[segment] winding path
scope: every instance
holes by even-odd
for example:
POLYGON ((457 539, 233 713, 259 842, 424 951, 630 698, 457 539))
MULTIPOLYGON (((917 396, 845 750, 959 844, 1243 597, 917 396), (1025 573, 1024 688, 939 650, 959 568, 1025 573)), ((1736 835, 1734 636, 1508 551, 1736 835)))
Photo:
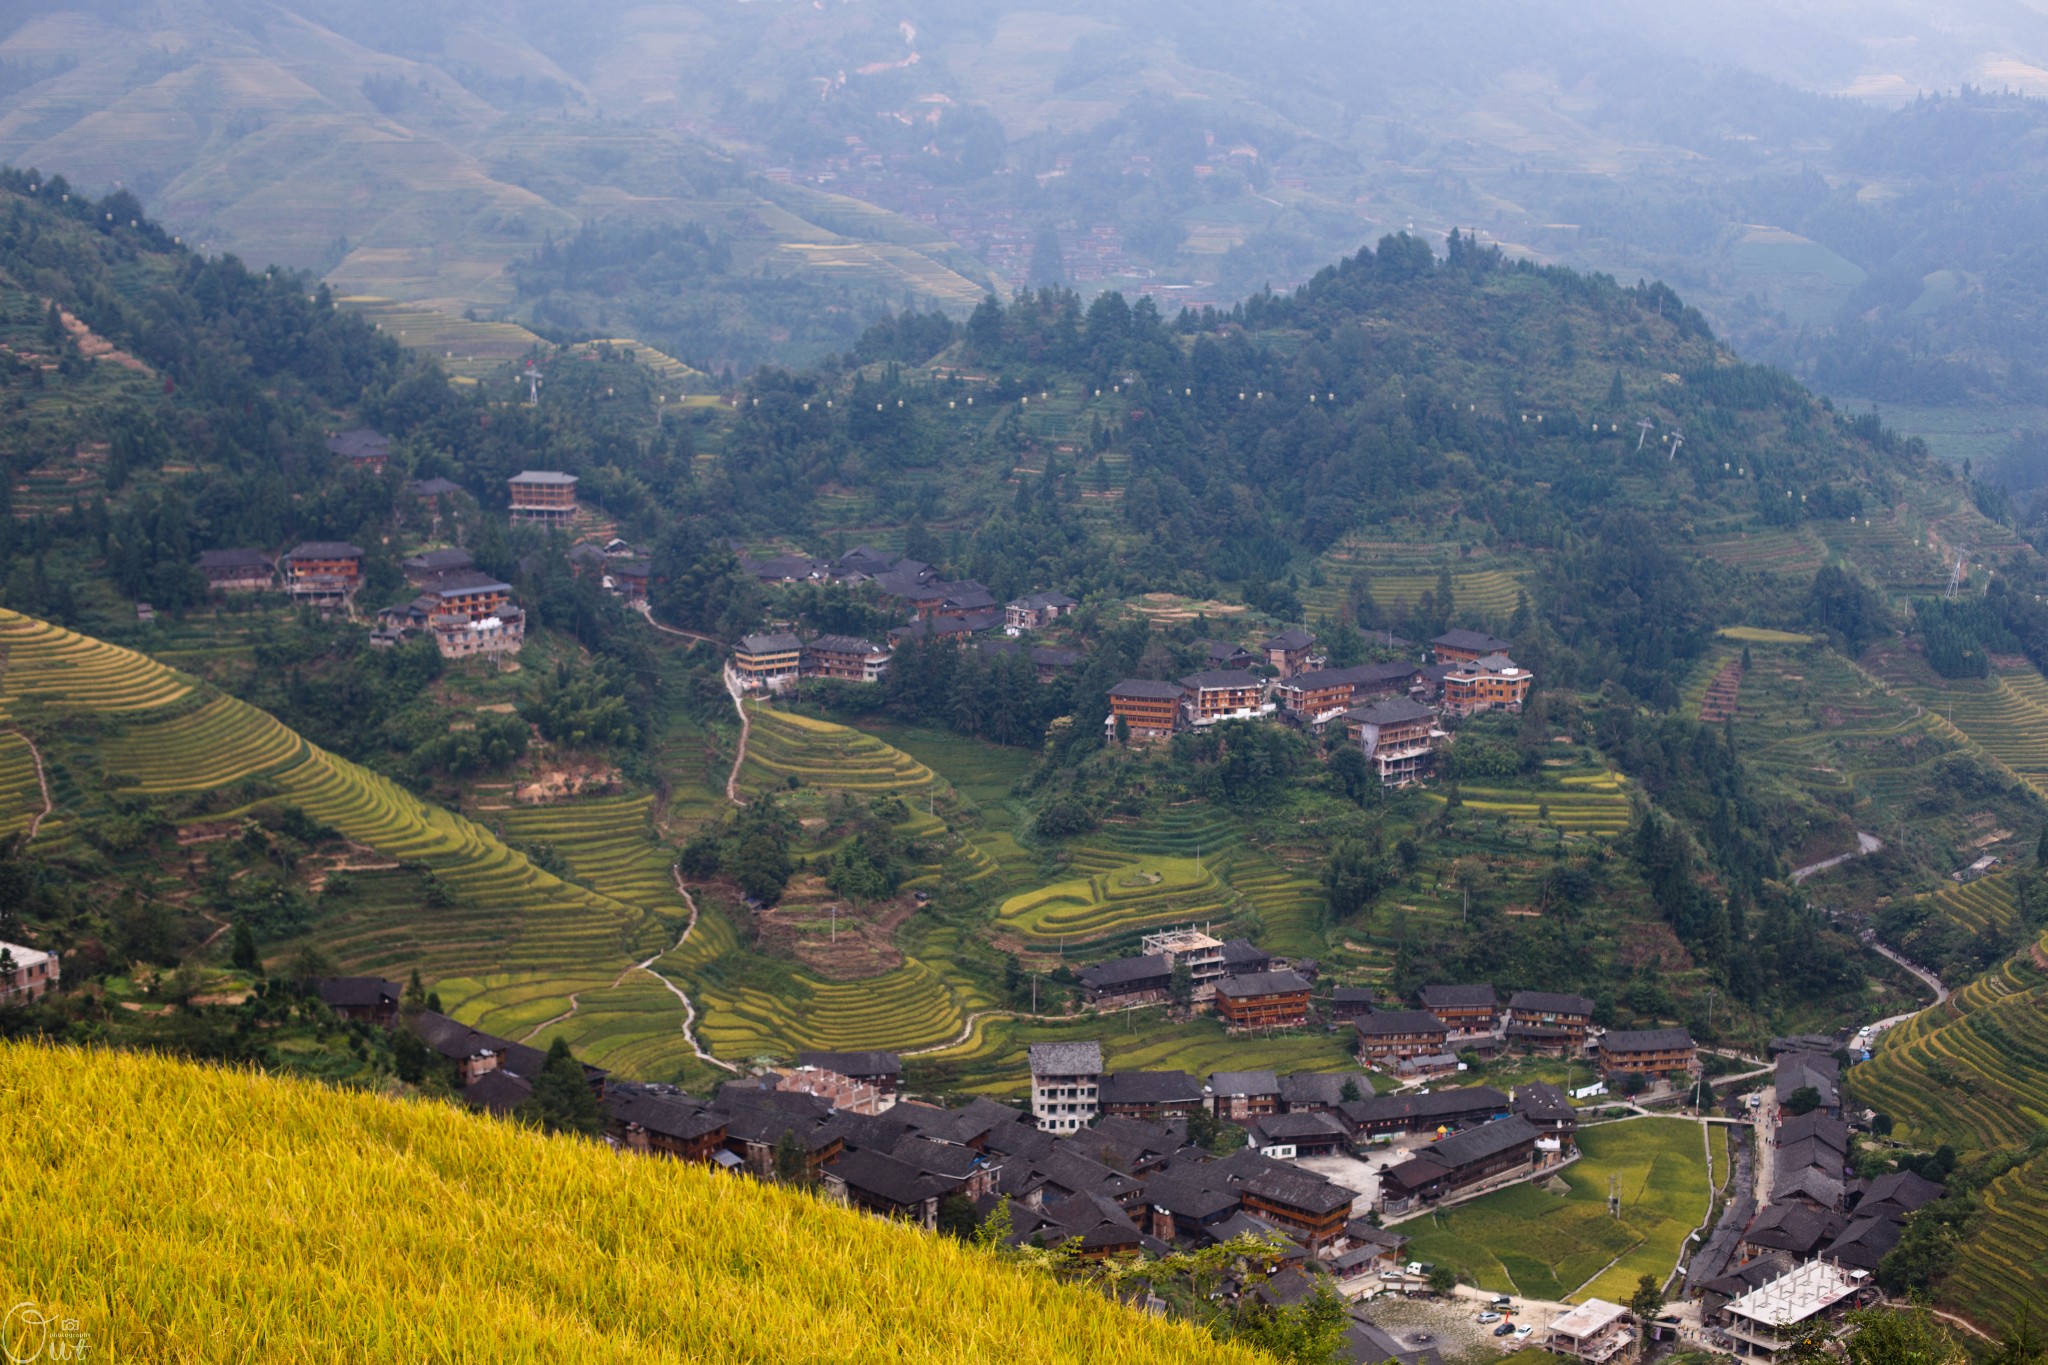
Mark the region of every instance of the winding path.
POLYGON ((33 818, 24 836, 24 843, 33 840, 39 831, 42 823, 55 811, 40 753, 33 741, 22 730, 7 731, 21 740, 30 752, 35 769, 44 809, 33 818))
POLYGON ((1883 1019, 1868 1027, 1873 1036, 1916 1016, 1926 1008, 1931 1008, 1944 1004, 1949 1000, 1951 992, 1934 973, 1910 961, 1872 936, 1865 940, 1867 946, 1901 967, 1933 991, 1935 998, 1928 1006, 1883 1019))
POLYGON ((685 992, 670 979, 653 970, 653 964, 666 954, 682 947, 696 927, 698 920, 698 906, 682 880, 679 867, 672 867, 672 877, 676 887, 689 909, 689 918, 675 945, 669 949, 653 955, 623 972, 613 985, 618 985, 630 971, 642 971, 652 976, 680 1001, 685 1011, 682 1034, 698 1059, 736 1075, 740 1074, 740 1068, 713 1055, 703 1048, 695 1035, 696 1013, 693 1003, 685 992))
MULTIPOLYGON (((742 806, 747 804, 737 793, 739 776, 745 760, 751 725, 736 678, 729 666, 721 672, 726 688, 733 701, 741 726, 738 750, 726 786, 727 797, 732 804, 742 806)), ((697 642, 718 646, 720 642, 713 637, 669 626, 655 620, 649 605, 643 601, 634 606, 654 629, 697 642)))

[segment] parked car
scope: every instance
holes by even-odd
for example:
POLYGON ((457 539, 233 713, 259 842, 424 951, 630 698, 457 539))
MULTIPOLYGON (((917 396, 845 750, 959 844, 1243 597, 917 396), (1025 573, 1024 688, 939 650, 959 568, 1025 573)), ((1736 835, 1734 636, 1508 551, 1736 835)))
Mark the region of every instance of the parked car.
POLYGON ((1495 1309, 1503 1310, 1511 1308, 1513 1303, 1512 1299, 1506 1295, 1496 1295, 1490 1302, 1489 1306, 1495 1309))
POLYGON ((1379 1273, 1378 1278, 1383 1281, 1392 1282, 1402 1282, 1408 1277, 1400 1270, 1387 1270, 1379 1273))
POLYGON ((1514 1334, 1517 1339, 1527 1339, 1533 1332, 1533 1327, 1527 1324, 1515 1328, 1514 1334))
POLYGON ((1485 1311, 1478 1314, 1477 1321, 1482 1325, 1501 1321, 1501 1314, 1491 1311, 1485 1311))
POLYGON ((1509 1336, 1514 1334, 1516 1330, 1513 1324, 1505 1322, 1501 1322, 1499 1326, 1494 1329, 1493 1336, 1498 1337, 1509 1336))

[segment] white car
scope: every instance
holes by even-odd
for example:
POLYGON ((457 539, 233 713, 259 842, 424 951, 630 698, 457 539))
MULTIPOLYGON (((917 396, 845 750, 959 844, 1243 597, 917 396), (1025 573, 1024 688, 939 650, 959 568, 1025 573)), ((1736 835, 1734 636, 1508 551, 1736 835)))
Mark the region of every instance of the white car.
POLYGON ((1527 1324, 1518 1327, 1514 1333, 1515 1339, 1526 1339, 1533 1334, 1533 1327, 1527 1324))

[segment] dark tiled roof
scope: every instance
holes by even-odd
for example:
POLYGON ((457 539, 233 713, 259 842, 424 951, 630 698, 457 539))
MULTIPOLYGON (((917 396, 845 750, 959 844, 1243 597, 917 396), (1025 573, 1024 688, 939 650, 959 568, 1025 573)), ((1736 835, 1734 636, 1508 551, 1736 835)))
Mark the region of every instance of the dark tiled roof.
POLYGON ((1903 1228, 1901 1223, 1889 1218, 1859 1218, 1848 1226, 1827 1248, 1824 1256, 1848 1267, 1875 1270, 1901 1239, 1903 1228))
POLYGON ((1610 1031, 1600 1040, 1603 1050, 1616 1053, 1655 1052, 1690 1049, 1695 1045, 1688 1032, 1682 1028, 1661 1028, 1663 1029, 1610 1031))
POLYGON ((1136 982, 1170 979, 1171 970, 1165 955, 1147 955, 1116 959, 1082 968, 1075 974, 1082 985, 1093 990, 1102 990, 1117 986, 1124 986, 1136 982))
POLYGON ((1348 1083, 1354 1085, 1361 1098, 1370 1095, 1372 1088, 1369 1080, 1361 1073, 1317 1073, 1301 1072, 1282 1077, 1280 1081, 1281 1100, 1288 1105, 1323 1105, 1333 1107, 1342 1102, 1343 1087, 1348 1083))
POLYGON ((1245 1182, 1244 1191, 1279 1204, 1319 1215, 1350 1207, 1356 1199, 1355 1192, 1308 1173, 1283 1169, 1259 1175, 1245 1182))
POLYGON ((1356 1030, 1364 1036, 1388 1036, 1423 1033, 1448 1034, 1448 1027, 1434 1015, 1422 1010, 1375 1010, 1355 1021, 1356 1030))
POLYGON ((460 485, 444 477, 435 476, 427 479, 410 481, 407 486, 407 492, 416 497, 438 497, 462 492, 460 485))
POLYGON ((1333 1003, 1370 1006, 1375 998, 1375 991, 1371 987, 1339 986, 1333 989, 1332 994, 1333 1003))
POLYGON ((1777 1141, 1781 1146, 1790 1146, 1810 1139, 1818 1141, 1839 1154, 1846 1154, 1849 1149, 1849 1128, 1845 1120, 1829 1116, 1817 1110, 1808 1114, 1787 1118, 1778 1126, 1777 1141))
POLYGON ((813 639, 807 646, 809 650, 822 653, 853 654, 868 654, 880 651, 878 646, 863 638, 838 635, 823 635, 813 639))
POLYGON ((402 561, 402 567, 415 572, 426 572, 440 574, 470 567, 474 557, 466 550, 458 548, 439 548, 420 552, 402 561))
POLYGON ((327 439, 327 449, 332 453, 346 458, 359 459, 388 457, 391 449, 391 439, 380 432, 367 428, 358 428, 342 432, 327 439))
POLYGON ((1513 1107, 1516 1112, 1541 1125, 1552 1126, 1560 1122, 1576 1123, 1576 1111, 1569 1098, 1559 1086, 1545 1082, 1534 1082, 1518 1087, 1513 1098, 1513 1107))
POLYGON ((1434 714, 1428 707, 1410 699, 1397 697, 1374 702, 1353 708, 1345 713, 1345 718, 1351 722, 1381 726, 1411 722, 1430 717, 1434 714))
POLYGON ((1485 633, 1461 628, 1449 630, 1430 641, 1434 645, 1485 654, 1504 651, 1511 647, 1509 643, 1485 633))
POLYGON ((1102 1076, 1099 1088, 1100 1103, 1104 1106, 1115 1104, 1198 1104, 1202 1098, 1202 1085, 1193 1075, 1180 1071, 1110 1073, 1102 1076))
POLYGON ((1752 1244, 1786 1251, 1801 1257, 1809 1255, 1840 1232, 1844 1225, 1839 1216, 1815 1211, 1801 1204, 1774 1204, 1762 1210, 1743 1235, 1743 1240, 1752 1244))
POLYGON ((1216 1096, 1248 1096, 1279 1095, 1281 1086, 1277 1073, 1271 1070, 1219 1071, 1210 1077, 1209 1088, 1216 1096))
POLYGON ((1050 646, 1033 646, 1030 651, 1030 659, 1036 665, 1054 668, 1070 667, 1079 663, 1084 656, 1080 650, 1050 646))
POLYGON ((1252 1130, 1262 1138, 1262 1145, 1317 1139, 1342 1139, 1348 1135, 1344 1125, 1326 1113, 1314 1111, 1261 1116, 1252 1123, 1252 1130))
POLYGON ((1182 690, 1174 684, 1150 679, 1125 679, 1110 689, 1109 696, 1136 699, 1161 700, 1179 700, 1182 690))
POLYGON ((920 1135, 907 1135, 900 1139, 890 1153, 893 1157, 928 1173, 951 1181, 963 1181, 984 1164, 984 1159, 971 1148, 950 1143, 936 1141, 920 1135))
POLYGON ((1434 984, 1423 986, 1418 992, 1418 997, 1425 1009, 1436 1008, 1454 1009, 1493 1008, 1497 1003, 1497 997, 1492 984, 1434 984))
POLYGON ((315 994, 331 1008, 375 1008, 385 1005, 397 1006, 403 989, 398 983, 375 977, 329 977, 316 979, 311 983, 315 994))
POLYGON ((1439 1160, 1454 1169, 1494 1157, 1524 1143, 1533 1143, 1540 1134, 1525 1117, 1515 1115, 1486 1123, 1439 1139, 1425 1150, 1433 1152, 1439 1160))
POLYGON ((790 653, 802 649, 802 642, 793 634, 778 632, 774 633, 754 634, 743 637, 739 643, 739 650, 751 654, 790 653))
POLYGON ((1269 955, 1242 938, 1226 940, 1221 946, 1221 961, 1235 975, 1245 974, 1247 967, 1254 970, 1261 968, 1271 960, 1269 955))
POLYGON ((1589 999, 1575 995, 1526 990, 1514 992, 1507 1007, 1515 1013, 1557 1014, 1590 1016, 1594 1003, 1589 999))
POLYGON ((305 559, 322 560, 361 558, 364 552, 358 546, 345 542, 324 542, 310 541, 299 544, 286 556, 287 560, 305 559))
POLYGON ((1261 680, 1248 670, 1207 670, 1186 675, 1179 680, 1183 687, 1212 690, 1253 688, 1261 686, 1261 680))
POLYGON ((714 1112, 701 1101, 679 1094, 666 1094, 647 1086, 625 1084, 608 1087, 604 1102, 606 1113, 615 1123, 637 1126, 650 1133, 680 1141, 690 1141, 706 1137, 725 1129, 726 1117, 714 1112))
POLYGON ((893 1051, 799 1051, 796 1056, 797 1065, 814 1067, 852 1078, 863 1078, 901 1075, 901 1056, 893 1051))
POLYGON ((1104 1070, 1100 1042, 1084 1042, 1031 1044, 1028 1049, 1029 1070, 1035 1075, 1078 1075, 1099 1074, 1104 1070))
POLYGON ((555 471, 524 471, 508 480, 509 484, 532 486, 560 486, 573 485, 578 482, 577 476, 555 471))
POLYGON ((530 1081, 501 1070, 492 1070, 480 1076, 462 1091, 462 1100, 471 1107, 500 1115, 510 1114, 532 1094, 532 1085, 530 1081))
POLYGON ((1916 1210, 1944 1196, 1944 1187, 1913 1172, 1897 1172, 1878 1177, 1870 1182, 1859 1208, 1867 1208, 1882 1204, 1890 1204, 1906 1211, 1916 1210))
POLYGON ((268 556, 260 550, 250 549, 221 549, 202 551, 198 558, 198 565, 201 569, 258 568, 269 570, 274 567, 268 556))
POLYGON ((837 1177, 849 1187, 899 1206, 912 1206, 944 1191, 949 1182, 936 1179, 912 1164, 880 1152, 861 1150, 843 1153, 826 1167, 827 1173, 837 1177))
POLYGON ((1261 972, 1223 977, 1216 982, 1214 988, 1217 995, 1235 999, 1248 999, 1307 992, 1311 984, 1299 974, 1291 970, 1261 972))
POLYGON ((1314 643, 1316 638, 1313 634, 1298 628, 1288 628, 1282 630, 1262 643, 1262 648, 1269 650, 1297 651, 1306 649, 1314 643))
POLYGON ((1012 601, 1008 605, 1021 610, 1036 611, 1077 606, 1078 602, 1064 594, 1054 591, 1028 594, 1012 601))
POLYGON ((1403 1092, 1343 1105, 1339 1111, 1356 1123, 1380 1123, 1402 1119, 1414 1124, 1426 1124, 1463 1115, 1506 1111, 1509 1107, 1509 1096, 1492 1087, 1477 1086, 1441 1090, 1430 1093, 1403 1092))
POLYGON ((511 586, 484 572, 466 569, 457 569, 438 574, 426 589, 427 593, 443 597, 486 591, 512 592, 511 586))

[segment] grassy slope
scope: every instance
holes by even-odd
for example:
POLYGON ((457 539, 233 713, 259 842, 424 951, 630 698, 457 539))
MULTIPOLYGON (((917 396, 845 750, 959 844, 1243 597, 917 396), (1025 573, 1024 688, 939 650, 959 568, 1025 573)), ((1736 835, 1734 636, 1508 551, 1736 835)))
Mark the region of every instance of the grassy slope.
MULTIPOLYGON (((1483 1286, 1546 1299, 1626 1299, 1640 1275, 1665 1276, 1675 1264, 1682 1243, 1707 1211, 1709 1190, 1700 1128, 1694 1122, 1669 1119, 1632 1119, 1587 1129, 1578 1136, 1583 1157, 1560 1175, 1570 1192, 1560 1197, 1537 1185, 1522 1185, 1402 1225, 1416 1257, 1456 1267, 1483 1286), (1620 1176, 1621 1218, 1609 1218, 1606 1206, 1610 1175, 1620 1176)), ((1717 1177, 1726 1177, 1726 1135, 1717 1135, 1717 1177)))
POLYGON ((0 1051, 0 1168, 10 1189, 34 1189, 64 1216, 0 1248, 0 1293, 73 1319, 97 1348, 124 1359, 519 1359, 1020 1361, 1249 1361, 1260 1358, 1043 1277, 1005 1269, 954 1243, 692 1166, 619 1156, 595 1143, 550 1139, 439 1107, 123 1054, 10 1046, 0 1051), (60 1098, 92 1094, 85 1107, 60 1098))

